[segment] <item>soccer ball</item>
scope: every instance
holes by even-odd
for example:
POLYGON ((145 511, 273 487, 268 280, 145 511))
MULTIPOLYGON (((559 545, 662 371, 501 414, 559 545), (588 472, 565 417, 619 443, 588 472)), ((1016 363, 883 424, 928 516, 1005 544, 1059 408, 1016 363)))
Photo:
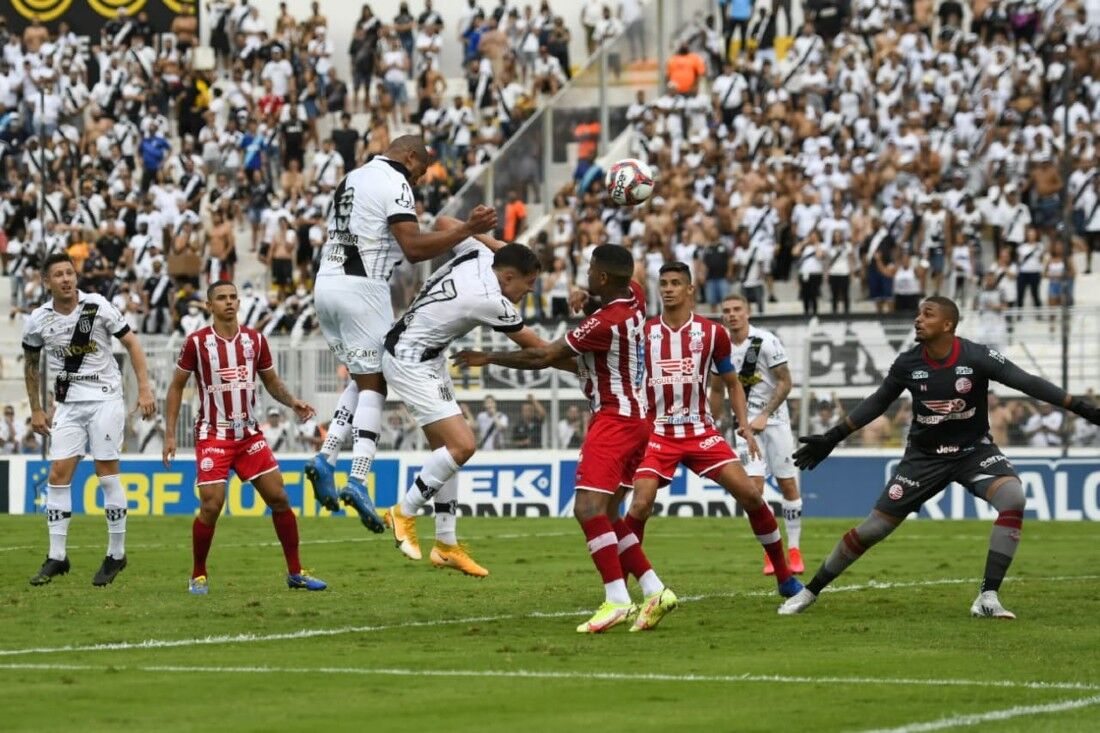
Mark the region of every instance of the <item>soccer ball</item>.
POLYGON ((655 184, 653 171, 648 165, 640 160, 627 158, 616 162, 608 171, 606 175, 606 185, 610 199, 618 206, 635 206, 644 202, 652 195, 655 184))

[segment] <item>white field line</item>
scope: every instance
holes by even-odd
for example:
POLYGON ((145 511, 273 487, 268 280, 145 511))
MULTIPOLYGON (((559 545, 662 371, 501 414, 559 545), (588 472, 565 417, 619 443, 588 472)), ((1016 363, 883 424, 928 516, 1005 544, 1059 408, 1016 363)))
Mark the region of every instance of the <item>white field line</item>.
MULTIPOLYGON (((0 663, 0 671, 97 671, 158 673, 289 674, 369 675, 384 676, 552 679, 610 681, 648 681, 694 683, 775 683, 950 687, 1100 691, 1100 686, 1082 683, 1039 682, 1004 680, 936 679, 828 676, 802 676, 750 674, 722 675, 556 671, 529 670, 449 670, 343 667, 302 667, 174 665, 113 665, 0 663)), ((1100 700, 1099 696, 1087 700, 1100 700)))
POLYGON ((1020 706, 978 714, 960 715, 942 718, 938 720, 904 725, 899 727, 867 731, 863 733, 920 733, 958 727, 972 726, 987 722, 1000 721, 1023 716, 1042 715, 1063 712, 1100 704, 1100 695, 1091 697, 1039 705, 1020 706))
MULTIPOLYGON (((577 609, 552 612, 539 612, 412 621, 391 624, 364 626, 348 626, 324 629, 302 629, 295 631, 259 635, 246 633, 179 639, 152 639, 136 642, 127 641, 65 646, 0 649, 0 657, 40 654, 158 649, 225 644, 244 644, 389 631, 401 629, 431 627, 477 623, 487 623, 534 618, 557 618, 589 615, 590 610, 577 609)), ((871 581, 867 583, 827 588, 824 592, 853 592, 871 589, 875 590, 909 588, 956 584, 978 584, 978 580, 972 578, 890 582, 871 581)), ((774 597, 774 591, 734 591, 730 592, 681 597, 681 602, 696 602, 706 600, 742 597, 774 597)), ((1072 580, 1098 579, 1100 575, 1011 578, 1011 582, 1037 581, 1042 582, 1058 582, 1072 580)))

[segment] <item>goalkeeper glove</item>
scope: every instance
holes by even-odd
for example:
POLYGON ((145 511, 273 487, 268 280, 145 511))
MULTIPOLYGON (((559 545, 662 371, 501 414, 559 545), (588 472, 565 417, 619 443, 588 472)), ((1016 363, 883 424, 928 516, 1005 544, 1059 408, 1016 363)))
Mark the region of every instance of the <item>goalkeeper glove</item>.
POLYGON ((799 469, 806 470, 812 470, 829 455, 832 451, 851 431, 843 423, 832 428, 823 435, 813 435, 800 437, 800 442, 804 444, 793 454, 794 462, 799 469))

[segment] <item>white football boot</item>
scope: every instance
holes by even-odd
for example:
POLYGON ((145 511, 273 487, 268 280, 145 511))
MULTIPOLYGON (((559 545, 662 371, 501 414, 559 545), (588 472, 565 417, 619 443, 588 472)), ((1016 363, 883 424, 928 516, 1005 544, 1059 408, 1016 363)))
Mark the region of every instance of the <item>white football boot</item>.
POLYGON ((815 603, 817 596, 806 588, 804 588, 793 596, 787 599, 778 609, 778 615, 793 615, 801 613, 815 603))
POLYGON ((985 617, 1011 620, 1016 618, 1015 614, 1004 608, 1000 601, 996 591, 982 591, 973 603, 970 610, 971 616, 976 617, 985 617))

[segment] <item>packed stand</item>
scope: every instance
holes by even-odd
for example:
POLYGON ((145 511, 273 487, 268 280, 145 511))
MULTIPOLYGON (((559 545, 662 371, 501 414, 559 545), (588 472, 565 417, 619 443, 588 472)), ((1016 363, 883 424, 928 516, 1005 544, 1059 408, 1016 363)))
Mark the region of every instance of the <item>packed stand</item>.
POLYGON ((1100 114, 1100 17, 1090 17, 1086 4, 1069 0, 1044 13, 1032 2, 975 2, 972 14, 956 1, 907 4, 893 0, 861 0, 851 3, 806 2, 803 27, 792 28, 788 4, 722 0, 722 16, 705 18, 684 31, 666 66, 667 88, 655 100, 640 92, 624 113, 634 132, 631 154, 651 164, 660 176, 654 197, 634 209, 608 206, 594 144, 586 148, 582 130, 576 132, 582 153, 572 181, 557 197, 546 235, 555 269, 563 265, 573 280, 583 283, 591 250, 601 242, 632 246, 655 313, 658 270, 666 261, 681 260, 694 265, 699 300, 714 308, 728 292, 742 292, 765 314, 783 290, 774 281, 794 281, 804 314, 850 313, 854 302, 869 299, 879 313, 912 312, 923 295, 945 294, 1004 327, 1007 307, 1072 304, 1077 264, 1067 253, 1084 253, 1085 270, 1090 273, 1100 245, 1100 176, 1096 175, 1100 114), (794 42, 782 57, 774 43, 789 30, 794 42), (1059 167, 1066 158, 1074 162, 1067 176, 1059 167))
MULTIPOLYGON (((130 19, 122 8, 96 38, 80 38, 62 22, 56 35, 37 22, 20 35, 7 32, 0 17, 0 136, 2 256, 12 287, 12 317, 32 310, 46 295, 37 267, 51 252, 66 249, 77 263, 83 289, 109 295, 141 334, 189 333, 205 323, 201 290, 212 279, 247 280, 241 319, 269 334, 305 335, 316 328, 310 293, 332 193, 344 173, 385 149, 393 136, 420 128, 436 156, 417 192, 425 226, 470 174, 476 174, 543 97, 554 93, 570 74, 569 29, 545 1, 537 6, 500 2, 489 11, 470 0, 456 28, 447 28, 429 0, 415 14, 405 2, 395 17, 383 20, 363 4, 349 48, 338 50, 328 36, 329 21, 314 2, 307 18, 295 18, 282 2, 277 17, 263 17, 255 5, 215 1, 209 6, 213 60, 198 51, 197 18, 177 16, 169 33, 155 34, 143 12, 130 19), (451 96, 439 61, 445 45, 462 49, 465 93, 451 96), (341 55, 347 54, 352 78, 340 79, 341 55)), ((403 307, 417 285, 408 269, 396 277, 395 300, 403 307)))

